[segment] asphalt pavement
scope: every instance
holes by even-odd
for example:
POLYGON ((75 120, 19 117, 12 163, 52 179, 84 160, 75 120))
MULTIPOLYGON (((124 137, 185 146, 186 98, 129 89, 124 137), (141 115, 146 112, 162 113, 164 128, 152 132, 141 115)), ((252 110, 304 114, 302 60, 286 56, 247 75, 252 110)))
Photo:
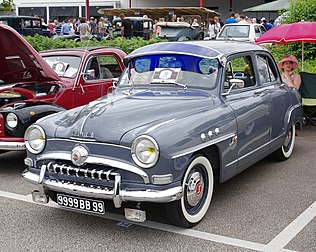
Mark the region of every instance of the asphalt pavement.
POLYGON ((30 194, 35 187, 21 180, 21 174, 25 167, 23 160, 25 156, 25 152, 10 152, 0 156, 0 251, 152 251, 285 251, 316 251, 316 150, 315 146, 316 138, 316 126, 308 125, 298 132, 294 151, 290 159, 284 162, 277 162, 271 157, 266 158, 225 183, 216 185, 211 205, 204 219, 196 227, 189 229, 184 229, 171 226, 168 220, 163 205, 149 204, 144 206, 147 211, 148 219, 145 223, 132 223, 125 220, 121 210, 113 209, 110 205, 105 216, 96 216, 62 209, 52 202, 47 205, 40 205, 32 202, 30 194))

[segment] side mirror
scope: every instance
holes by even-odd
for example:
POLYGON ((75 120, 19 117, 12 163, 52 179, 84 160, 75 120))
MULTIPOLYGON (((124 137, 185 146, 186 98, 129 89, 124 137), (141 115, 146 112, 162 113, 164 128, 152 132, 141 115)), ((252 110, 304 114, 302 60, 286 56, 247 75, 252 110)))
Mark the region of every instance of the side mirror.
POLYGON ((224 94, 224 96, 229 94, 233 88, 244 88, 245 84, 243 80, 237 79, 230 79, 229 82, 230 87, 228 91, 222 94, 223 96, 224 94))
POLYGON ((244 88, 245 83, 244 82, 243 80, 239 79, 231 79, 230 81, 229 79, 230 86, 236 86, 238 88, 244 88))
POLYGON ((82 74, 83 78, 85 81, 90 80, 96 79, 95 78, 95 70, 93 69, 89 69, 91 70, 88 70, 84 73, 82 74))

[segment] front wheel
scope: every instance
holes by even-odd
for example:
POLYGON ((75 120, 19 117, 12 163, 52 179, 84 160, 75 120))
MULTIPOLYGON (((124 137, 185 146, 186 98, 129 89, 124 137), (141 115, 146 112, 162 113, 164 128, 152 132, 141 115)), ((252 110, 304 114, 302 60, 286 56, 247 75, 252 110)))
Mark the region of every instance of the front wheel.
POLYGON ((209 207, 211 200, 213 191, 214 183, 213 170, 212 166, 210 162, 206 157, 202 156, 196 156, 189 165, 185 173, 182 184, 183 190, 183 195, 181 199, 167 204, 167 208, 166 208, 168 216, 172 224, 178 226, 187 228, 196 225, 205 215, 209 207))
POLYGON ((295 125, 292 125, 292 126, 287 133, 286 138, 283 144, 279 149, 274 152, 274 157, 279 161, 284 161, 290 157, 292 153, 294 148, 295 138, 295 125))

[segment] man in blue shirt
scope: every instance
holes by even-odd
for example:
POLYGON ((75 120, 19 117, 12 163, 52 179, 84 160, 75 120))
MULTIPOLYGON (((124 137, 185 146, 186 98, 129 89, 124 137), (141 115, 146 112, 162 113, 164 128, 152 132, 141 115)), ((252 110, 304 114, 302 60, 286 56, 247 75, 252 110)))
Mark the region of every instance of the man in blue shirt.
POLYGON ((237 20, 234 18, 235 14, 236 13, 232 12, 231 11, 230 18, 227 19, 225 23, 225 24, 236 23, 237 23, 237 20))
POLYGON ((62 24, 61 31, 61 35, 69 35, 70 29, 70 27, 67 22, 63 21, 62 24))

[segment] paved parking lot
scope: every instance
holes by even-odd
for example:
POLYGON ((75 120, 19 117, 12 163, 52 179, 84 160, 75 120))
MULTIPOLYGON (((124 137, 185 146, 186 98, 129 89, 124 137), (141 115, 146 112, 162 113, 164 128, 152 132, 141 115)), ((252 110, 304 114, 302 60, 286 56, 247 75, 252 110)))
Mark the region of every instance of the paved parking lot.
POLYGON ((0 251, 316 251, 316 150, 315 146, 316 136, 316 127, 307 125, 303 130, 298 132, 295 149, 292 157, 284 162, 275 162, 272 158, 268 157, 224 184, 220 184, 216 186, 211 206, 204 220, 198 225, 191 229, 184 229, 171 226, 168 222, 165 211, 163 206, 152 204, 145 205, 149 220, 142 224, 128 223, 124 218, 121 210, 114 210, 109 206, 109 212, 103 217, 73 212, 60 208, 53 203, 46 205, 39 205, 32 202, 30 193, 34 187, 21 180, 21 174, 25 167, 23 163, 24 152, 10 152, 0 156, 0 251))

